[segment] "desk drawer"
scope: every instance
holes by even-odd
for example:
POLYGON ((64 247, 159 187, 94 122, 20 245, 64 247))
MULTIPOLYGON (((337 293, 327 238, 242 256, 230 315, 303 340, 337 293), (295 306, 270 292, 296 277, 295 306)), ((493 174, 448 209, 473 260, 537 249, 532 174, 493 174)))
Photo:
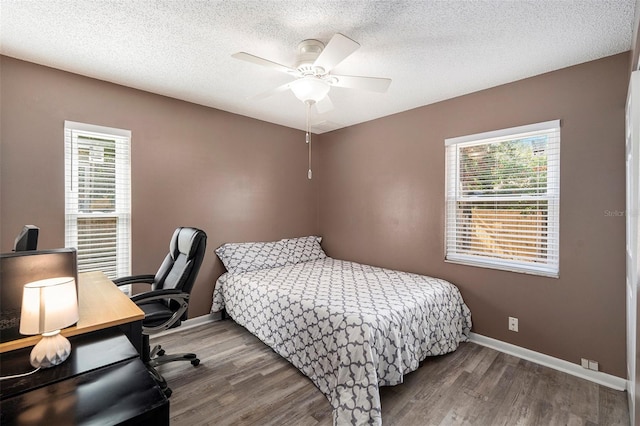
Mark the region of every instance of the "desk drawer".
POLYGON ((140 359, 134 358, 77 376, 0 401, 0 424, 5 425, 62 424, 69 425, 97 425, 140 424, 169 425, 169 402, 150 375, 140 359))

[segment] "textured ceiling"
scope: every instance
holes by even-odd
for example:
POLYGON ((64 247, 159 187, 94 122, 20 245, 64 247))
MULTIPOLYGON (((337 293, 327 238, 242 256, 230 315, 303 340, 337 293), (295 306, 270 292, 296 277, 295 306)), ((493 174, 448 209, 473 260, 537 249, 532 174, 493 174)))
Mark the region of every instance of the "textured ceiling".
POLYGON ((382 1, 364 0, 342 1, 287 1, 121 0, 0 0, 0 53, 9 56, 303 130, 305 123, 305 106, 289 91, 256 101, 249 98, 291 80, 286 74, 232 58, 232 53, 243 51, 293 67, 298 42, 312 37, 326 43, 337 31, 359 42, 362 47, 333 69, 336 73, 392 78, 390 89, 383 94, 333 87, 330 93, 335 109, 325 114, 312 114, 316 133, 359 123, 501 84, 630 50, 633 30, 635 0, 588 0, 382 1))

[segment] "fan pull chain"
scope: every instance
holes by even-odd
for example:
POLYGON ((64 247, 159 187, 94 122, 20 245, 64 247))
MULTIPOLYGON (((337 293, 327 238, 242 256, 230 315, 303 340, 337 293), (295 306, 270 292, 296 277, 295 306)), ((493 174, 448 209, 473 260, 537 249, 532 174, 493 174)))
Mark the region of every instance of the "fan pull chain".
POLYGON ((308 174, 308 179, 311 180, 312 178, 311 161, 312 163, 311 150, 311 143, 310 120, 310 110, 312 103, 311 101, 305 101, 306 107, 306 142, 308 145, 308 159, 309 163, 308 174))

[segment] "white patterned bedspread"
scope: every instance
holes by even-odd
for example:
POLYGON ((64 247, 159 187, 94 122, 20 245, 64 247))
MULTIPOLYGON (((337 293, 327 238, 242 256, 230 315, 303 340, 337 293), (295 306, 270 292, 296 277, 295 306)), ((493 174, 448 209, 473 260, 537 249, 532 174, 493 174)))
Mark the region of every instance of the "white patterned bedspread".
POLYGON ((385 269, 328 258, 293 265, 236 274, 223 274, 218 280, 214 291, 212 313, 225 309, 230 316, 305 374, 328 398, 333 409, 334 424, 382 424, 379 386, 402 384, 403 375, 415 370, 427 356, 440 355, 454 351, 460 342, 467 341, 471 326, 471 315, 457 287, 446 281, 426 276, 385 269))

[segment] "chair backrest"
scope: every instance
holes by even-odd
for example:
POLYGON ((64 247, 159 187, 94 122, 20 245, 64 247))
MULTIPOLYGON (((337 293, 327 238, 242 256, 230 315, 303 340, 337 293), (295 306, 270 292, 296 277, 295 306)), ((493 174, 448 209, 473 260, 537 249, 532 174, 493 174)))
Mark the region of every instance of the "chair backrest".
POLYGON ((162 289, 177 289, 190 294, 205 254, 207 236, 205 232, 197 228, 185 227, 179 227, 175 231, 170 242, 169 248, 170 250, 156 274, 152 288, 153 290, 162 289))

